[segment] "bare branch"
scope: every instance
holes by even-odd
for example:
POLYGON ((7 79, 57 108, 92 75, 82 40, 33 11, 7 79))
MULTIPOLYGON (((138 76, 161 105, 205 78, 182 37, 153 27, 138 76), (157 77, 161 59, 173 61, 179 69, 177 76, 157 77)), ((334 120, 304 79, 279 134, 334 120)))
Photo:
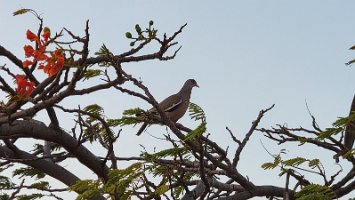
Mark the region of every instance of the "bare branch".
POLYGON ((236 150, 232 165, 234 167, 236 167, 239 161, 241 153, 248 141, 253 132, 255 131, 258 125, 265 113, 272 109, 275 105, 274 103, 272 106, 264 110, 261 110, 257 118, 253 123, 252 121, 252 125, 250 129, 246 134, 243 140, 236 150))

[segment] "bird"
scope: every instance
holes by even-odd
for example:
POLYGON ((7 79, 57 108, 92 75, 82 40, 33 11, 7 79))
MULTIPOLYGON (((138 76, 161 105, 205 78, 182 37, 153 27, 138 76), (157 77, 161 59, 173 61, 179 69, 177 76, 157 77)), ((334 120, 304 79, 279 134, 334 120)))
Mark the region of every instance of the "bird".
MULTIPOLYGON (((170 120, 176 123, 186 112, 188 108, 190 101, 191 92, 193 87, 200 87, 194 79, 188 79, 178 93, 172 95, 168 97, 159 103, 159 106, 165 113, 170 120)), ((145 121, 139 130, 136 135, 138 136, 141 135, 148 125, 149 124, 145 121)), ((153 114, 159 117, 157 110, 153 107, 147 111, 147 114, 153 114)))
MULTIPOLYGON (((348 150, 352 149, 354 143, 355 137, 355 120, 353 120, 346 126, 344 140, 344 145, 347 149, 348 150)), ((354 96, 351 107, 350 111, 349 116, 353 113, 355 112, 355 94, 354 96)))

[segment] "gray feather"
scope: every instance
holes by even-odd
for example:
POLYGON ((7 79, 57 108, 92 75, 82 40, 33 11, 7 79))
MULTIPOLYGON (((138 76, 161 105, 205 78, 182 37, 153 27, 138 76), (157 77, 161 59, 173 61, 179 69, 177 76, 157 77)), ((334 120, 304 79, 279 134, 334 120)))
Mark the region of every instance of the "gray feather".
MULTIPOLYGON (((164 111, 167 116, 171 121, 176 122, 185 114, 188 108, 190 101, 191 92, 193 87, 199 87, 197 83, 194 79, 190 79, 185 82, 183 86, 178 93, 175 94, 168 97, 161 102, 159 103, 159 107, 164 111)), ((148 124, 144 123, 137 133, 137 135, 139 135, 144 131, 148 124)), ((156 108, 152 108, 147 112, 151 114, 156 113, 156 108)))

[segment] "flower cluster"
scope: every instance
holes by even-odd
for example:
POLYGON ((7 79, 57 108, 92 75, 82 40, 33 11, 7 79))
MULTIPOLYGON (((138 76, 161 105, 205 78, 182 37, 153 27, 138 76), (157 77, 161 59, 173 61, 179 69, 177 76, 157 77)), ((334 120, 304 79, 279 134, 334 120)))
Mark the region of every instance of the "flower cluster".
POLYGON ((23 99, 29 96, 32 92, 35 86, 36 85, 32 82, 27 80, 26 76, 24 75, 16 75, 15 77, 17 84, 16 92, 19 99, 23 99))
MULTIPOLYGON (((51 77, 56 75, 64 66, 65 58, 62 50, 57 48, 56 50, 52 51, 47 51, 47 47, 50 42, 49 39, 50 35, 50 31, 48 28, 44 28, 43 32, 39 37, 31 31, 27 29, 26 35, 27 39, 32 42, 35 42, 35 46, 25 45, 24 48, 26 60, 23 61, 22 66, 25 68, 35 64, 39 64, 37 68, 42 70, 51 77)), ((15 77, 17 84, 16 92, 19 99, 23 99, 29 96, 32 92, 35 87, 35 84, 27 79, 25 75, 16 75, 15 77)))
POLYGON ((25 45, 24 48, 26 58, 34 58, 31 60, 27 60, 23 61, 23 67, 27 67, 34 64, 38 62, 38 69, 43 69, 44 72, 50 76, 54 76, 63 68, 65 59, 64 55, 61 49, 57 49, 54 51, 46 51, 46 47, 48 46, 49 42, 48 42, 50 34, 50 32, 48 28, 43 30, 42 39, 35 34, 29 30, 28 29, 26 35, 28 40, 32 42, 36 42, 36 48, 30 45, 25 45))

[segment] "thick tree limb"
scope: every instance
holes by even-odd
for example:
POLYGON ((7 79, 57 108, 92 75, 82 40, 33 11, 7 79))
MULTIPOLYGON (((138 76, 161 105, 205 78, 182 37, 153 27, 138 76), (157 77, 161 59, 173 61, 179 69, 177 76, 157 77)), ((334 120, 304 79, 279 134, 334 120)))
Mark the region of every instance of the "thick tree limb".
MULTIPOLYGON (((12 159, 16 159, 16 162, 18 162, 32 167, 60 181, 65 184, 65 185, 70 186, 74 184, 78 181, 80 180, 80 179, 69 171, 62 167, 46 159, 36 159, 39 158, 35 156, 24 151, 22 151, 18 149, 14 152, 8 148, 0 145, 0 157, 7 159, 9 158, 12 159)), ((105 198, 101 196, 97 196, 90 199, 92 200, 96 199, 100 200, 104 200, 105 198)), ((84 191, 77 191, 75 192, 81 193, 84 191)))
POLYGON ((67 151, 73 155, 82 163, 90 169, 100 177, 107 181, 108 167, 104 165, 98 158, 86 148, 78 143, 78 141, 72 137, 67 133, 63 131, 55 130, 45 126, 44 124, 39 124, 34 122, 34 120, 17 120, 10 125, 8 124, 2 124, 0 127, 0 137, 6 136, 17 135, 24 135, 31 138, 40 139, 52 142, 59 144, 64 147, 67 151))

